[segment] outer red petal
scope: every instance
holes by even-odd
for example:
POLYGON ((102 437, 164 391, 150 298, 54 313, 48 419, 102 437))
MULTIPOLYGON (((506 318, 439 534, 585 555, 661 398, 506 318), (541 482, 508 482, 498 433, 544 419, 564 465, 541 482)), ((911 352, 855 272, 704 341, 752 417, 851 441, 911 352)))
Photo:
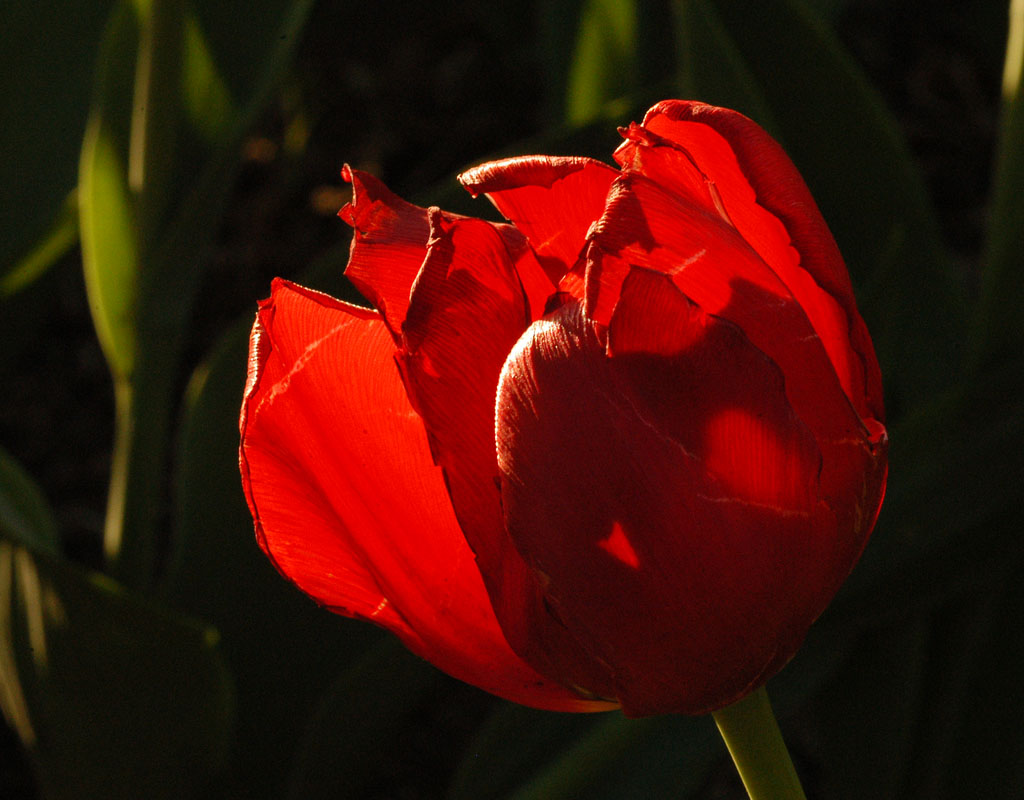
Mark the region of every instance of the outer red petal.
POLYGON ((687 300, 665 276, 638 269, 630 274, 608 333, 611 359, 579 311, 570 305, 531 327, 508 360, 499 389, 498 444, 507 526, 529 565, 547 578, 547 599, 570 632, 591 648, 596 679, 609 672, 626 714, 701 713, 728 704, 771 676, 791 655, 853 563, 846 539, 862 540, 865 530, 840 530, 818 486, 819 453, 813 436, 789 407, 780 370, 729 323, 706 314, 687 300))
POLYGON ((564 688, 544 680, 511 651, 497 624, 472 554, 454 518, 441 475, 433 466, 420 420, 412 410, 392 360, 393 344, 379 315, 283 281, 275 281, 272 297, 261 304, 251 339, 249 378, 242 407, 240 465, 259 543, 280 571, 306 593, 338 613, 368 619, 397 633, 409 648, 454 676, 517 702, 557 710, 595 709, 564 688))
POLYGON ((474 196, 485 194, 500 212, 526 236, 553 284, 558 285, 580 258, 589 226, 600 217, 608 190, 618 171, 601 162, 580 157, 525 156, 487 163, 474 168, 459 176, 459 180, 474 196))
POLYGON ((649 110, 641 127, 632 126, 616 156, 621 163, 673 188, 692 189, 696 179, 711 185, 721 211, 777 274, 804 308, 831 359, 847 395, 868 426, 885 421, 880 373, 868 332, 857 310, 846 268, 832 236, 800 174, 780 146, 763 129, 739 113, 694 102, 664 101, 649 110))

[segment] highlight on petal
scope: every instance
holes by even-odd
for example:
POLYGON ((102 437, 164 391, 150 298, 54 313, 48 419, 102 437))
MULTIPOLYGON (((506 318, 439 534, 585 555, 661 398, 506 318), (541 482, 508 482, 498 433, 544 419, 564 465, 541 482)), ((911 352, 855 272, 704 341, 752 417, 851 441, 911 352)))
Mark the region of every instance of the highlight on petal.
POLYGON ((582 253, 588 228, 601 214, 608 190, 618 171, 600 161, 578 157, 522 156, 483 164, 460 175, 459 180, 474 197, 484 193, 498 210, 526 236, 553 284, 557 286, 576 263, 582 253))
POLYGON ((622 299, 608 332, 611 359, 577 305, 568 306, 530 327, 508 360, 499 386, 497 431, 506 525, 528 564, 545 578, 545 598, 571 633, 592 651, 594 676, 610 675, 623 710, 630 715, 673 712, 698 714, 728 704, 764 681, 790 657, 834 591, 831 573, 850 569, 836 543, 836 520, 814 479, 821 459, 814 437, 789 406, 781 373, 734 325, 700 311, 663 275, 638 269, 626 279, 622 299), (676 348, 660 333, 666 329, 679 333, 676 348))
POLYGON ((278 279, 271 297, 261 304, 251 339, 250 368, 240 422, 240 467, 258 541, 278 569, 308 595, 337 613, 367 619, 394 631, 410 649, 453 676, 520 703, 556 710, 594 710, 608 707, 584 701, 570 691, 541 677, 510 649, 495 618, 473 556, 454 517, 440 471, 434 467, 421 422, 408 401, 393 360, 394 346, 380 315, 278 279))
POLYGON ((848 397, 862 418, 884 421, 880 373, 867 330, 857 310, 846 268, 833 238, 799 172, 781 147, 757 124, 735 111, 684 101, 664 101, 649 109, 642 126, 631 126, 615 158, 627 169, 636 170, 674 190, 693 188, 695 170, 720 199, 721 209, 734 227, 778 275, 805 310, 825 348, 848 397))

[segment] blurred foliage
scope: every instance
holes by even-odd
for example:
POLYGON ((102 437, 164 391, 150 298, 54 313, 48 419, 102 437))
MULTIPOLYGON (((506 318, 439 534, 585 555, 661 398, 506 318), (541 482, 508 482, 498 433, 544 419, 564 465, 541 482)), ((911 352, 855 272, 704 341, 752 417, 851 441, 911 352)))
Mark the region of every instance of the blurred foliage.
POLYGON ((277 273, 355 300, 342 276, 348 232, 332 215, 345 198, 335 174, 345 161, 376 172, 403 194, 467 213, 494 215, 454 184, 456 170, 495 155, 542 151, 609 158, 621 126, 664 96, 689 96, 742 110, 778 136, 806 178, 844 252, 883 365, 892 444, 890 492, 866 555, 795 659, 769 686, 810 795, 823 798, 1016 798, 1024 776, 1020 670, 1024 657, 1020 489, 1024 476, 1024 362, 1021 352, 1024 6, 975 0, 944 9, 912 0, 884 4, 870 0, 573 0, 454 2, 448 10, 387 0, 371 7, 304 0, 76 0, 2 4, 0 167, 0 380, 7 389, 0 437, 0 707, 17 740, 2 740, 0 795, 7 797, 579 798, 742 797, 709 719, 555 715, 504 704, 433 671, 375 628, 321 612, 278 576, 256 547, 237 472, 237 421, 252 308, 277 273))

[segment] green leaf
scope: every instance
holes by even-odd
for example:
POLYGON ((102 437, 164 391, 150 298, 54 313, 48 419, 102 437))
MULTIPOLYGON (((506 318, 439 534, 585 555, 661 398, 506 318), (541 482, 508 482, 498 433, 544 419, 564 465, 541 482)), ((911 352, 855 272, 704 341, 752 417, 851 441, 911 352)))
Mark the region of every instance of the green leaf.
POLYGON ((232 692, 213 630, 168 614, 129 594, 108 579, 75 568, 47 554, 25 548, 6 536, 0 536, 0 706, 27 748, 43 795, 49 800, 122 797, 171 798, 197 797, 211 788, 226 759, 232 719, 232 692))
POLYGON ((1019 551, 1016 539, 1009 541, 998 522, 1019 509, 1019 476, 1024 475, 1024 451, 1018 446, 1024 435, 1024 402, 1018 386, 1023 362, 1019 359, 998 372, 957 387, 893 426, 889 485, 877 528, 860 562, 831 608, 829 613, 880 619, 913 605, 934 608, 972 592, 992 581, 1004 562, 1019 551))
POLYGON ((135 330, 140 263, 140 248, 134 199, 128 184, 127 138, 132 95, 131 82, 124 77, 132 74, 138 31, 137 20, 130 5, 120 2, 111 18, 101 48, 96 95, 83 141, 79 167, 79 209, 83 262, 91 312, 100 342, 113 374, 118 379, 127 380, 133 369, 137 344, 135 330))
POLYGON ((9 453, 0 447, 0 535, 6 536, 17 542, 55 555, 59 548, 59 542, 56 523, 49 505, 41 490, 9 453))
POLYGON ((3 100, 3 122, 0 129, 0 209, 0 274, 5 285, 13 264, 24 261, 61 215, 63 202, 76 183, 76 167, 91 96, 93 65, 113 0, 35 0, 31 2, 0 2, 0 29, 3 33, 3 45, 0 49, 0 96, 3 100))
POLYGON ((1011 0, 1010 21, 1003 77, 1001 118, 992 199, 983 254, 981 295, 971 330, 971 358, 973 367, 977 367, 997 356, 1019 353, 1024 343, 1024 328, 1019 321, 1024 305, 1024 284, 1020 277, 1021 255, 1024 251, 1024 0, 1011 0))
POLYGON ((244 107, 251 98, 262 98, 259 106, 263 105, 267 85, 276 82, 296 45, 312 4, 310 0, 221 0, 217 2, 194 2, 194 8, 198 29, 204 32, 210 60, 224 84, 226 92, 244 107))
POLYGON ((72 192, 68 196, 56 219, 49 230, 37 244, 22 258, 13 264, 0 278, 0 301, 12 296, 33 283, 78 243, 79 237, 77 200, 76 193, 72 192))
MULTIPOLYGON (((242 118, 235 120, 230 135, 213 153, 203 153, 200 170, 176 169, 181 184, 172 194, 179 201, 164 209, 168 194, 161 185, 170 161, 158 143, 167 139, 150 128, 175 114, 176 104, 161 103, 162 112, 133 117, 131 129, 133 136, 127 174, 136 181, 137 209, 128 208, 144 227, 145 240, 136 243, 137 270, 118 279, 109 265, 87 270, 91 298, 117 294, 119 314, 101 314, 101 321, 133 318, 135 340, 128 369, 115 370, 118 407, 116 438, 105 533, 105 548, 111 572, 135 587, 151 585, 159 536, 157 525, 165 488, 167 441, 175 408, 175 378, 201 272, 239 164, 239 143, 246 126, 266 102, 285 69, 310 7, 310 0, 298 0, 279 8, 281 17, 274 20, 275 37, 256 37, 266 45, 253 81, 249 82, 242 118)), ((171 58, 174 41, 180 42, 181 7, 171 0, 154 2, 142 31, 135 93, 151 94, 156 86, 178 89, 178 73, 171 67, 146 69, 146 61, 163 62, 171 58)), ((120 95, 101 91, 97 116, 120 95)), ((107 61, 102 62, 98 84, 102 90, 111 83, 107 61)), ((128 35, 112 36, 118 52, 128 48, 128 35)), ((252 6, 237 10, 240 17, 255 11, 252 6)))
POLYGON ((607 722, 607 715, 549 713, 509 703, 502 703, 481 727, 467 749, 467 754, 455 776, 447 797, 451 800, 483 800, 506 797, 531 776, 532 770, 539 769, 556 755, 587 735, 603 722, 607 722), (508 748, 508 742, 516 742, 515 748, 508 748))
POLYGON ((777 125, 780 139, 806 179, 843 252, 855 282, 865 289, 861 305, 882 364, 891 413, 928 398, 950 381, 949 364, 958 364, 965 322, 961 288, 953 274, 921 173, 879 96, 827 26, 801 0, 770 0, 753 4, 737 0, 714 0, 714 7, 761 88, 777 125), (941 361, 930 356, 937 351, 945 355, 941 361))
POLYGON ((128 162, 128 181, 135 198, 140 241, 145 251, 154 233, 159 231, 165 210, 169 204, 177 150, 177 136, 181 114, 180 77, 183 46, 183 18, 184 0, 135 0, 139 18, 138 47, 134 77, 128 162))
POLYGON ((638 76, 638 44, 636 36, 638 11, 636 0, 585 0, 579 20, 573 58, 569 66, 566 106, 566 120, 573 125, 584 124, 600 114, 607 102, 626 94, 636 85, 638 76))
POLYGON ((182 70, 182 89, 184 108, 190 123, 211 146, 224 143, 238 119, 239 112, 227 86, 215 62, 207 39, 193 10, 189 9, 185 18, 184 47, 182 70))

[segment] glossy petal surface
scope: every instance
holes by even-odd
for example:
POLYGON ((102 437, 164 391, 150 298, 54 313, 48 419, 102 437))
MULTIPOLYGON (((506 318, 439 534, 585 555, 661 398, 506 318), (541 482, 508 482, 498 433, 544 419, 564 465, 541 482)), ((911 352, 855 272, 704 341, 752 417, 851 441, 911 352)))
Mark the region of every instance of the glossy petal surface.
POLYGON ((270 299, 262 303, 252 337, 249 377, 240 425, 243 484, 255 520, 258 542, 280 571, 306 593, 338 613, 368 619, 397 633, 412 650, 458 678, 520 703, 561 710, 586 710, 587 704, 567 690, 543 679, 512 652, 498 627, 472 553, 455 519, 440 471, 433 464, 421 422, 410 405, 393 360, 394 345, 379 315, 279 280, 270 299))

